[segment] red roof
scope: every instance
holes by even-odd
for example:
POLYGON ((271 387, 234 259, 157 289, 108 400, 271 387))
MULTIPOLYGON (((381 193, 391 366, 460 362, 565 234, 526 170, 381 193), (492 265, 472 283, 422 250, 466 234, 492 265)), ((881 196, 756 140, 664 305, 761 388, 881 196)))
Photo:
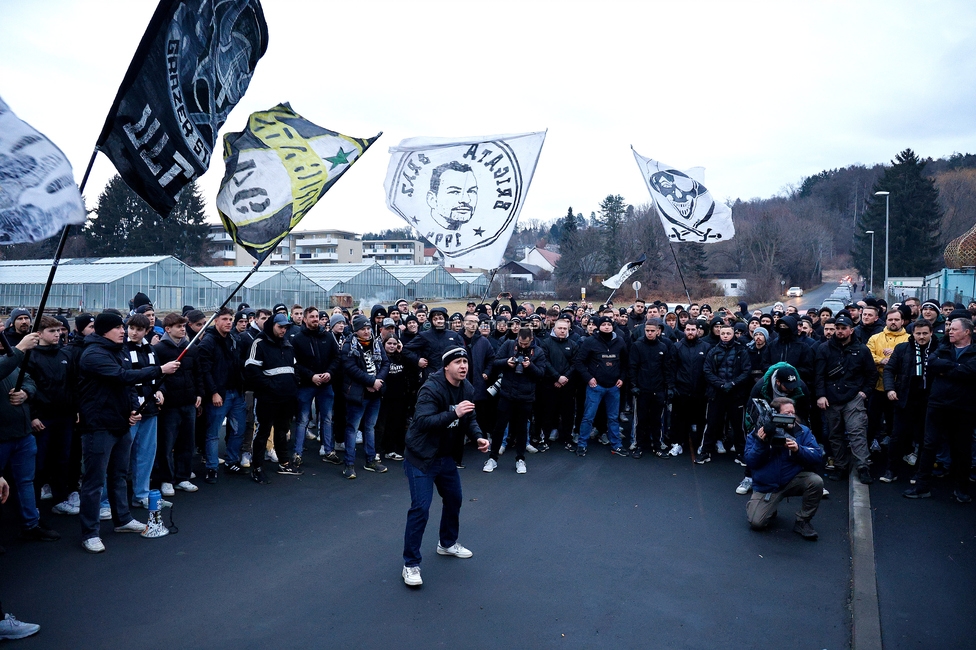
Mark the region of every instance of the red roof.
POLYGON ((556 265, 561 257, 561 254, 541 248, 535 248, 548 262, 554 266, 556 265))

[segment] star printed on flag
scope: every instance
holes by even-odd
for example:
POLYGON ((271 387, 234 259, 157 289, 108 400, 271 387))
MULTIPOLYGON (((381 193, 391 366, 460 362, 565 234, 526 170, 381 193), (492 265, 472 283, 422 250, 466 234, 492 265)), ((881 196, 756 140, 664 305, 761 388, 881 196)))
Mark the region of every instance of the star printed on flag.
POLYGON ((338 152, 333 156, 324 158, 325 161, 332 163, 330 170, 335 169, 338 165, 349 164, 348 156, 354 151, 345 152, 341 146, 338 152))

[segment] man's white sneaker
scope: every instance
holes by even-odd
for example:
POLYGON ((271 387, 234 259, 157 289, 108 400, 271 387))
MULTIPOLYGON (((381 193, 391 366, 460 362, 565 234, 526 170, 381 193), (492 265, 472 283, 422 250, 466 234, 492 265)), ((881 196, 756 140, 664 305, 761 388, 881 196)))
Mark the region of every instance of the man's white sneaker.
POLYGON ((165 482, 161 484, 160 491, 162 496, 167 497, 171 497, 175 496, 175 492, 174 485, 171 483, 165 482))
POLYGON ((0 639, 22 639, 37 633, 40 629, 40 625, 23 622, 18 620, 11 614, 7 613, 2 621, 0 621, 0 639))
POLYGON ((822 498, 828 498, 830 494, 828 490, 825 488, 823 488, 822 494, 822 498))
POLYGON ((240 463, 241 467, 246 468, 250 468, 252 460, 252 456, 251 452, 243 452, 240 463))
POLYGON ((483 468, 483 472, 489 473, 494 471, 497 467, 497 462, 493 459, 489 458, 485 463, 483 468))
POLYGON ((673 444, 669 452, 671 456, 678 456, 683 453, 683 449, 681 445, 677 444, 673 444))
POLYGON ((140 534, 146 530, 147 525, 133 519, 123 525, 114 527, 114 531, 118 533, 138 533, 140 534))
POLYGON ((538 449, 530 443, 526 443, 526 451, 530 453, 537 453, 538 449))
POLYGON ((527 470, 526 465, 524 460, 516 460, 516 472, 519 474, 525 474, 527 470))
POLYGON ((324 444, 320 445, 319 454, 320 457, 323 457, 327 455, 324 444))
POLYGON ((505 452, 507 446, 506 442, 502 442, 499 449, 499 455, 503 455, 505 452))
POLYGON ((183 481, 174 486, 179 490, 187 492, 196 492, 199 488, 194 484, 189 481, 183 481))
POLYGON ((557 441, 559 437, 559 434, 558 429, 554 429, 550 432, 549 437, 549 441, 557 441))
POLYGON ((740 483, 736 489, 736 493, 740 495, 744 495, 751 491, 753 486, 753 479, 750 477, 745 477, 740 483))
POLYGON ((77 492, 72 492, 68 498, 68 503, 75 507, 80 507, 80 494, 77 492))
POLYGON ((276 453, 274 449, 266 450, 265 459, 278 464, 279 460, 276 453))
POLYGON ((83 539, 83 548, 90 553, 101 553, 106 550, 102 540, 98 537, 83 539))
POLYGON ((904 462, 905 462, 910 466, 914 466, 917 461, 917 455, 913 452, 903 457, 904 462))
POLYGON ((446 548, 439 544, 438 543, 436 551, 438 555, 452 556, 464 559, 470 558, 474 555, 471 551, 457 543, 446 548))
POLYGON ((716 442, 716 452, 719 454, 724 454, 726 453, 726 449, 722 441, 723 440, 719 440, 717 441, 716 442))
POLYGON ((388 452, 385 456, 386 459, 396 461, 401 461, 405 458, 402 455, 396 452, 388 452))
POLYGON ((112 514, 110 508, 106 507, 107 508, 100 508, 99 517, 100 521, 107 521, 112 519, 112 514))
POLYGON ((356 445, 363 444, 364 440, 363 438, 363 434, 361 431, 357 431, 356 438, 356 445))
POLYGON ((46 484, 42 486, 41 491, 40 500, 49 500, 53 498, 53 493, 50 485, 46 484))
POLYGON ((407 586, 419 586, 423 584, 423 580, 422 580, 419 567, 413 567, 403 566, 402 575, 404 582, 407 586))
POLYGON ((345 451, 345 446, 344 442, 338 442, 337 444, 336 442, 334 449, 336 452, 345 451))
POLYGON ((80 511, 80 508, 76 506, 72 506, 68 501, 64 501, 52 507, 52 513, 64 515, 78 515, 80 511))

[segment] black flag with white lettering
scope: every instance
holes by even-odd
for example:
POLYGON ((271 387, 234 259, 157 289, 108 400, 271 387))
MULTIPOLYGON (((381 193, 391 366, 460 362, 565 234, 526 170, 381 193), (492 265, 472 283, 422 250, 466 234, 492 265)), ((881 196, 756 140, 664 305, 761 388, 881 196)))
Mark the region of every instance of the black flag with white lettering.
POLYGON ((160 0, 122 83, 97 143, 98 148, 110 158, 125 182, 161 215, 167 215, 175 205, 176 197, 185 185, 208 169, 219 130, 234 107, 244 95, 258 61, 266 52, 268 37, 267 26, 259 0, 160 0))

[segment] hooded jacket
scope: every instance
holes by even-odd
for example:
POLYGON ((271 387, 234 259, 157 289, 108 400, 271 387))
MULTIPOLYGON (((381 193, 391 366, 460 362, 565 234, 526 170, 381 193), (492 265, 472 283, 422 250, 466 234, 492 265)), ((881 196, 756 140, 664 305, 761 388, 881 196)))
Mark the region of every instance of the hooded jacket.
POLYGON ((0 387, 3 397, 0 401, 0 442, 4 442, 23 438, 31 434, 32 430, 31 424, 32 416, 29 405, 30 401, 36 394, 36 386, 29 374, 25 374, 22 389, 28 394, 28 401, 18 406, 11 405, 7 396, 11 390, 15 388, 17 380, 20 374, 19 368, 25 356, 21 350, 13 348, 12 354, 0 356, 0 387))
POLYGON ((816 361, 815 388, 816 398, 825 397, 831 405, 838 405, 850 402, 860 391, 869 396, 876 382, 876 371, 872 356, 866 346, 857 341, 852 333, 847 345, 842 345, 836 336, 821 344, 817 351, 816 361))
MULTIPOLYGON (((750 398, 761 399, 768 403, 779 396, 774 389, 774 377, 779 370, 784 368, 798 376, 797 370, 788 364, 780 362, 768 368, 760 380, 753 387, 750 394, 750 398)), ((784 395, 794 401, 797 416, 803 421, 810 422, 811 396, 809 387, 804 383, 802 379, 798 378, 798 387, 792 394, 784 395)), ((746 429, 752 428, 751 422, 745 421, 746 429)), ((748 420, 749 409, 745 409, 745 414, 748 420)))
POLYGON ((880 391, 884 391, 883 372, 886 365, 880 362, 890 356, 885 354, 885 349, 893 351, 898 344, 906 342, 910 337, 909 333, 903 328, 896 333, 892 332, 886 326, 882 331, 874 335, 868 340, 866 345, 871 353, 877 369, 877 381, 875 386, 875 390, 880 391))
POLYGON ((209 401, 213 394, 218 394, 223 398, 228 390, 243 391, 243 377, 241 369, 241 354, 238 341, 229 333, 225 338, 219 334, 214 326, 207 328, 199 344, 198 359, 205 390, 204 401, 209 401))
POLYGON ((801 378, 809 384, 814 378, 814 364, 815 349, 798 339, 798 320, 791 315, 782 317, 775 327, 777 335, 775 340, 768 343, 770 350, 770 360, 773 364, 783 362, 790 364, 799 372, 801 378), (781 328, 779 323, 786 323, 789 328, 781 328))
POLYGON ((610 388, 615 386, 618 380, 625 380, 627 375, 627 347, 620 336, 615 332, 611 332, 608 341, 598 331, 583 340, 580 345, 575 362, 575 370, 587 385, 591 379, 596 379, 598 385, 604 388, 610 388))
POLYGON ((674 389, 675 381, 675 373, 674 362, 675 356, 674 345, 662 337, 660 333, 653 343, 644 336, 632 345, 629 354, 629 377, 634 390, 646 394, 664 394, 674 389))
POLYGON ((286 333, 282 338, 275 337, 273 329, 274 325, 273 320, 269 318, 263 327, 265 336, 254 341, 245 364, 245 370, 249 385, 253 386, 255 393, 260 399, 278 403, 293 401, 297 398, 298 382, 295 366, 294 348, 286 333))
POLYGON ((312 379, 313 375, 324 373, 329 373, 332 378, 328 385, 333 385, 340 362, 340 348, 331 332, 324 332, 318 329, 313 330, 303 326, 301 332, 291 339, 296 361, 295 367, 300 387, 314 386, 312 379))
POLYGON ((501 396, 509 400, 516 401, 531 402, 535 400, 536 388, 539 381, 544 377, 547 364, 545 353, 533 337, 531 346, 526 349, 519 348, 517 340, 506 341, 499 349, 493 364, 494 370, 502 375, 503 379, 500 390, 501 396), (513 367, 508 364, 508 360, 521 354, 528 357, 529 363, 528 368, 522 368, 522 372, 516 372, 519 366, 513 367))
POLYGON ((885 329, 885 323, 880 316, 879 319, 870 325, 865 325, 862 321, 856 328, 853 335, 862 343, 867 344, 871 337, 881 332, 885 329))
MULTIPOLYGON (((179 369, 173 374, 164 377, 160 389, 165 398, 162 409, 190 406, 195 405, 198 396, 203 400, 205 390, 199 368, 198 347, 194 346, 188 350, 181 360, 179 369)), ((164 333, 161 339, 153 348, 159 364, 163 365, 176 359, 188 346, 190 337, 184 337, 178 344, 168 333, 164 333)))
POLYGON ((703 339, 696 338, 693 343, 684 338, 675 344, 675 388, 677 393, 685 397, 704 397, 706 383, 703 371, 705 360, 710 347, 703 339))
POLYGON ((79 407, 82 427, 88 432, 106 430, 117 436, 121 436, 130 429, 129 418, 132 411, 138 410, 139 404, 134 385, 158 379, 163 375, 159 366, 153 365, 135 371, 122 344, 116 344, 97 334, 85 336, 85 346, 79 361, 79 407))
POLYGON ((428 364, 424 370, 426 376, 442 368, 442 356, 446 351, 455 347, 465 347, 460 334, 451 330, 446 326, 441 330, 432 328, 422 331, 405 345, 403 352, 404 356, 416 366, 421 358, 426 359, 428 364))
POLYGON ((459 418, 453 409, 460 401, 474 401, 474 388, 466 381, 455 387, 446 378, 442 369, 431 374, 419 391, 413 419, 405 436, 405 460, 424 472, 428 471, 433 460, 438 457, 451 457, 455 448, 465 436, 472 442, 484 437, 473 411, 459 418))
POLYGON ((545 370, 546 378, 554 383, 562 376, 572 379, 574 361, 579 348, 579 343, 569 336, 565 339, 558 339, 553 332, 537 337, 537 342, 546 353, 547 363, 545 370))
POLYGON ((797 452, 792 452, 785 447, 775 447, 760 439, 754 434, 746 435, 746 447, 744 457, 746 465, 752 472, 754 492, 763 494, 783 490, 800 471, 819 471, 823 460, 823 451, 816 441, 809 428, 799 424, 793 433, 798 446, 797 452))
POLYGON ((72 418, 76 410, 74 385, 76 380, 74 369, 68 351, 63 347, 54 345, 52 346, 39 346, 33 349, 27 369, 36 386, 36 393, 32 398, 30 406, 32 417, 41 420, 48 420, 56 418, 72 418))

